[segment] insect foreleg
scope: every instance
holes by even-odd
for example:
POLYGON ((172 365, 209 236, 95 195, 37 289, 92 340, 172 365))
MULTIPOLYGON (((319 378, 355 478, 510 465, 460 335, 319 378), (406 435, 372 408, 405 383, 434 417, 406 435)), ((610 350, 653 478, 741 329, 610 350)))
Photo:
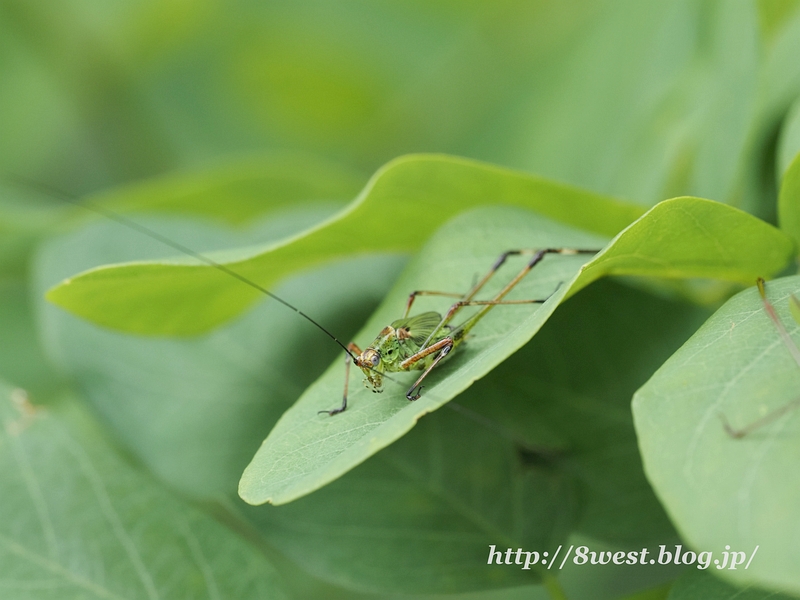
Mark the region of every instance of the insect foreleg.
POLYGON ((347 408, 347 400, 349 385, 350 366, 354 356, 356 357, 362 354, 360 349, 356 344, 351 342, 347 347, 348 352, 346 353, 345 362, 345 376, 343 393, 341 406, 337 408, 329 410, 319 410, 317 414, 326 413, 331 416, 342 412, 347 408))
POLYGON ((436 352, 440 352, 415 382, 408 391, 406 396, 409 401, 417 400, 420 396, 422 387, 419 385, 429 373, 450 351, 454 345, 453 339, 448 337, 441 340, 410 357, 401 363, 402 368, 408 369, 420 360, 436 352))

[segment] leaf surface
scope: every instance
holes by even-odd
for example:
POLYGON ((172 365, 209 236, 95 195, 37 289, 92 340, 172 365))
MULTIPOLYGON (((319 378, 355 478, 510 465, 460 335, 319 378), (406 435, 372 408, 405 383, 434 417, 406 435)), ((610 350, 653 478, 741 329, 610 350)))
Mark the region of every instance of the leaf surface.
POLYGON ((778 217, 780 228, 795 240, 795 244, 800 244, 800 153, 798 153, 789 165, 783 176, 780 189, 778 203, 778 217))
MULTIPOLYGON (((714 571, 699 571, 695 569, 691 569, 676 581, 665 600, 792 600, 795 596, 752 587, 742 588, 733 586, 729 583, 718 578, 713 575, 714 571)), ((714 569, 713 562, 710 568, 714 569)))
POLYGON ((20 395, 5 384, 0 384, 0 477, 3 491, 2 516, 0 528, 0 585, 9 598, 101 598, 110 600, 128 598, 285 598, 277 573, 258 551, 218 523, 170 495, 150 479, 124 462, 75 403, 65 402, 37 410, 23 401, 11 402, 20 395))
MULTIPOLYGON (((800 592, 800 579, 796 568, 797 538, 800 522, 796 508, 800 502, 800 490, 793 475, 800 451, 800 411, 795 410, 738 440, 729 437, 722 427, 721 414, 736 428, 742 428, 798 397, 800 371, 764 309, 755 286, 733 297, 698 330, 696 334, 653 375, 634 397, 633 407, 636 427, 647 475, 683 538, 697 551, 743 551, 749 557, 757 545, 759 550, 748 569, 722 570, 717 574, 733 581, 800 592)), ((796 344, 800 338, 800 330, 789 314, 788 297, 800 289, 800 277, 790 277, 766 283, 767 294, 796 344)))

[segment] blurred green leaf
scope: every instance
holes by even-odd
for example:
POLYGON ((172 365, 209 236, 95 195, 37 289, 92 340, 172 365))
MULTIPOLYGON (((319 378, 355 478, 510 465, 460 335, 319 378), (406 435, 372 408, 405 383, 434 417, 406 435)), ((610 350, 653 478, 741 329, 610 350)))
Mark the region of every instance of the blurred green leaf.
POLYGON ((93 195, 90 201, 117 212, 136 211, 176 212, 185 215, 198 215, 235 225, 297 207, 298 203, 329 202, 333 205, 341 204, 355 196, 366 179, 352 171, 309 155, 283 153, 261 158, 242 159, 195 172, 172 174, 93 195))
POLYGON ((30 255, 35 246, 48 232, 53 230, 69 213, 69 207, 32 190, 8 183, 0 178, 0 277, 4 276, 19 279, 24 277, 30 255))
MULTIPOLYGON (((780 270, 789 259, 793 243, 774 228, 742 212, 722 204, 699 199, 685 198, 662 202, 618 236, 602 253, 581 269, 586 257, 552 257, 517 287, 515 298, 549 298, 539 306, 505 307, 490 313, 473 333, 469 343, 427 380, 423 398, 409 405, 404 393, 417 376, 395 375, 403 384, 389 384, 380 401, 369 400, 369 391, 351 385, 351 409, 330 419, 315 413, 337 407, 343 384, 341 366, 333 365, 278 422, 242 476, 239 493, 248 503, 285 503, 321 487, 408 432, 422 415, 437 409, 504 360, 535 334, 561 300, 606 274, 628 274, 670 277, 707 277, 751 281, 759 272, 780 270)), ((500 253, 510 248, 539 247, 600 248, 604 240, 520 210, 493 208, 465 214, 441 228, 397 282, 392 291, 355 340, 364 349, 384 326, 400 316, 410 290, 436 290, 462 292, 470 287, 470 281, 486 271, 500 253)), ((492 298, 491 291, 485 290, 485 298, 492 298)), ((592 213, 586 208, 581 219, 592 213)))
POLYGON ((800 9, 800 2, 797 0, 758 0, 757 5, 758 15, 764 37, 768 42, 783 27, 792 15, 800 9))
MULTIPOLYGON (((583 535, 615 544, 648 546, 672 537, 673 530, 644 476, 630 409, 630 398, 660 364, 692 334, 707 315, 709 310, 663 300, 609 281, 599 281, 569 300, 553 314, 535 338, 457 400, 505 428, 528 449, 541 449, 538 461, 557 466, 576 480, 581 495, 581 515, 575 527, 583 535), (489 387, 497 388, 488 399, 489 387)), ((537 454, 528 450, 529 459, 537 461, 537 454)))
POLYGON ((786 117, 781 129, 780 137, 778 147, 776 165, 776 178, 780 181, 797 155, 800 154, 800 98, 793 105, 786 117))
MULTIPOLYGON (((641 214, 641 210, 615 200, 515 172, 454 157, 422 155, 399 158, 377 172, 358 199, 326 223, 286 241, 212 257, 268 289, 287 275, 339 258, 375 252, 410 252, 419 249, 429 235, 448 218, 471 207, 492 203, 525 206, 557 220, 566 221, 605 235, 613 235, 641 214)), ((242 312, 261 294, 230 277, 221 277, 215 268, 185 259, 175 261, 102 267, 71 278, 48 292, 49 300, 81 316, 108 327, 136 333, 185 335, 201 333, 242 312), (149 306, 147 311, 138 310, 143 305, 149 306)))
POLYGON ((26 282, 0 278, 0 356, 0 379, 11 381, 29 391, 39 403, 45 402, 50 394, 54 393, 62 382, 46 359, 38 341, 37 331, 30 299, 31 294, 26 282))
POLYGON ((277 573, 258 551, 208 517, 176 499, 119 458, 88 418, 70 401, 38 410, 21 400, 12 405, 11 399, 21 397, 5 384, 0 384, 0 418, 4 424, 0 436, 0 477, 4 489, 0 530, 0 584, 8 595, 30 598, 202 598, 286 598, 277 573))
POLYGON ((781 228, 787 235, 791 236, 798 248, 800 248, 800 216, 800 152, 794 158, 784 174, 781 185, 778 206, 778 212, 779 224, 781 228))
POLYGON ((742 589, 723 581, 712 575, 713 571, 705 572, 691 569, 676 582, 666 600, 791 600, 794 596, 749 587, 742 589))
MULTIPOLYGON (((800 445, 798 411, 793 411, 741 439, 732 439, 724 430, 719 416, 723 414, 735 429, 743 427, 796 398, 800 384, 800 369, 783 343, 765 311, 755 287, 734 296, 635 394, 633 406, 636 427, 647 475, 684 540, 698 551, 720 552, 729 545, 732 551, 744 551, 749 556, 758 545, 758 552, 748 569, 722 570, 718 574, 733 581, 797 591, 800 587, 796 565, 796 530, 799 524, 796 508, 800 500, 792 473, 800 445)), ((767 294, 794 340, 800 339, 797 326, 789 315, 788 297, 800 287, 800 277, 791 277, 767 283, 767 294)))
POLYGON ((760 85, 763 104, 769 118, 781 120, 800 92, 800 66, 795 59, 800 47, 800 10, 795 9, 786 12, 784 20, 779 29, 775 30, 773 38, 769 40, 762 64, 760 85))
POLYGON ((628 0, 609 3, 596 12, 572 42, 521 79, 524 92, 499 119, 507 137, 497 141, 503 154, 499 161, 590 189, 630 198, 647 207, 664 198, 682 195, 702 196, 739 206, 743 202, 739 187, 754 129, 760 130, 757 99, 760 47, 754 2, 726 6, 700 1, 642 2, 628 0))

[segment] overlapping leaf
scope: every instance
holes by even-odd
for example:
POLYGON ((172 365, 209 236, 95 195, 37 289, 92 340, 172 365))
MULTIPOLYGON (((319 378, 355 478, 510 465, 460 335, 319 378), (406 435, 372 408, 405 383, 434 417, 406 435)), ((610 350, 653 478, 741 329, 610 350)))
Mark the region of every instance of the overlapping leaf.
MULTIPOLYGON (((738 440, 728 436, 722 426, 721 414, 739 429, 797 398, 800 387, 800 370, 766 313, 755 286, 730 299, 636 394, 633 405, 635 421, 646 472, 661 500, 685 540, 697 551, 744 551, 748 557, 759 547, 749 569, 721 570, 717 574, 735 581, 798 592, 800 585, 796 563, 800 492, 794 472, 800 449, 800 411, 794 411, 738 440)), ((767 283, 767 294, 794 340, 800 340, 799 328, 789 315, 788 296, 800 289, 800 277, 791 277, 767 283)))
MULTIPOLYGON (((342 258, 377 252, 412 252, 418 250, 433 231, 447 219, 468 208, 489 203, 522 206, 610 237, 641 215, 642 209, 612 199, 527 175, 458 158, 442 156, 411 156, 395 160, 377 173, 356 201, 325 223, 290 240, 214 255, 215 259, 267 288, 294 272, 342 258)), ((254 302, 260 293, 206 265, 198 266, 194 260, 185 258, 170 262, 144 263, 98 268, 69 279, 49 292, 48 299, 72 312, 106 326, 135 333, 188 335, 203 332, 238 314, 254 302)))
POLYGON ((207 516, 172 497, 149 478, 120 459, 87 417, 71 402, 36 410, 6 384, 0 384, 0 476, 3 492, 0 525, 0 586, 8 598, 187 598, 286 598, 276 571, 257 550, 207 516))

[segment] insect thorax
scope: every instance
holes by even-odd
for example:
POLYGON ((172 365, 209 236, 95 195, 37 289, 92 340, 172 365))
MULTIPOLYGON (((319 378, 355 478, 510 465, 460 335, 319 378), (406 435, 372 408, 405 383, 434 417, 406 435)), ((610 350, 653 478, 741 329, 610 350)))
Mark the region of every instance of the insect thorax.
POLYGON ((422 350, 427 340, 429 346, 450 334, 451 328, 446 326, 437 332, 438 326, 442 319, 441 314, 434 312, 428 312, 397 320, 382 330, 371 344, 360 356, 361 367, 365 377, 365 386, 377 392, 381 391, 383 380, 382 373, 424 369, 429 365, 435 354, 429 356, 415 362, 411 365, 405 367, 401 364, 422 350), (428 338, 435 332, 434 336, 429 341, 428 338))

